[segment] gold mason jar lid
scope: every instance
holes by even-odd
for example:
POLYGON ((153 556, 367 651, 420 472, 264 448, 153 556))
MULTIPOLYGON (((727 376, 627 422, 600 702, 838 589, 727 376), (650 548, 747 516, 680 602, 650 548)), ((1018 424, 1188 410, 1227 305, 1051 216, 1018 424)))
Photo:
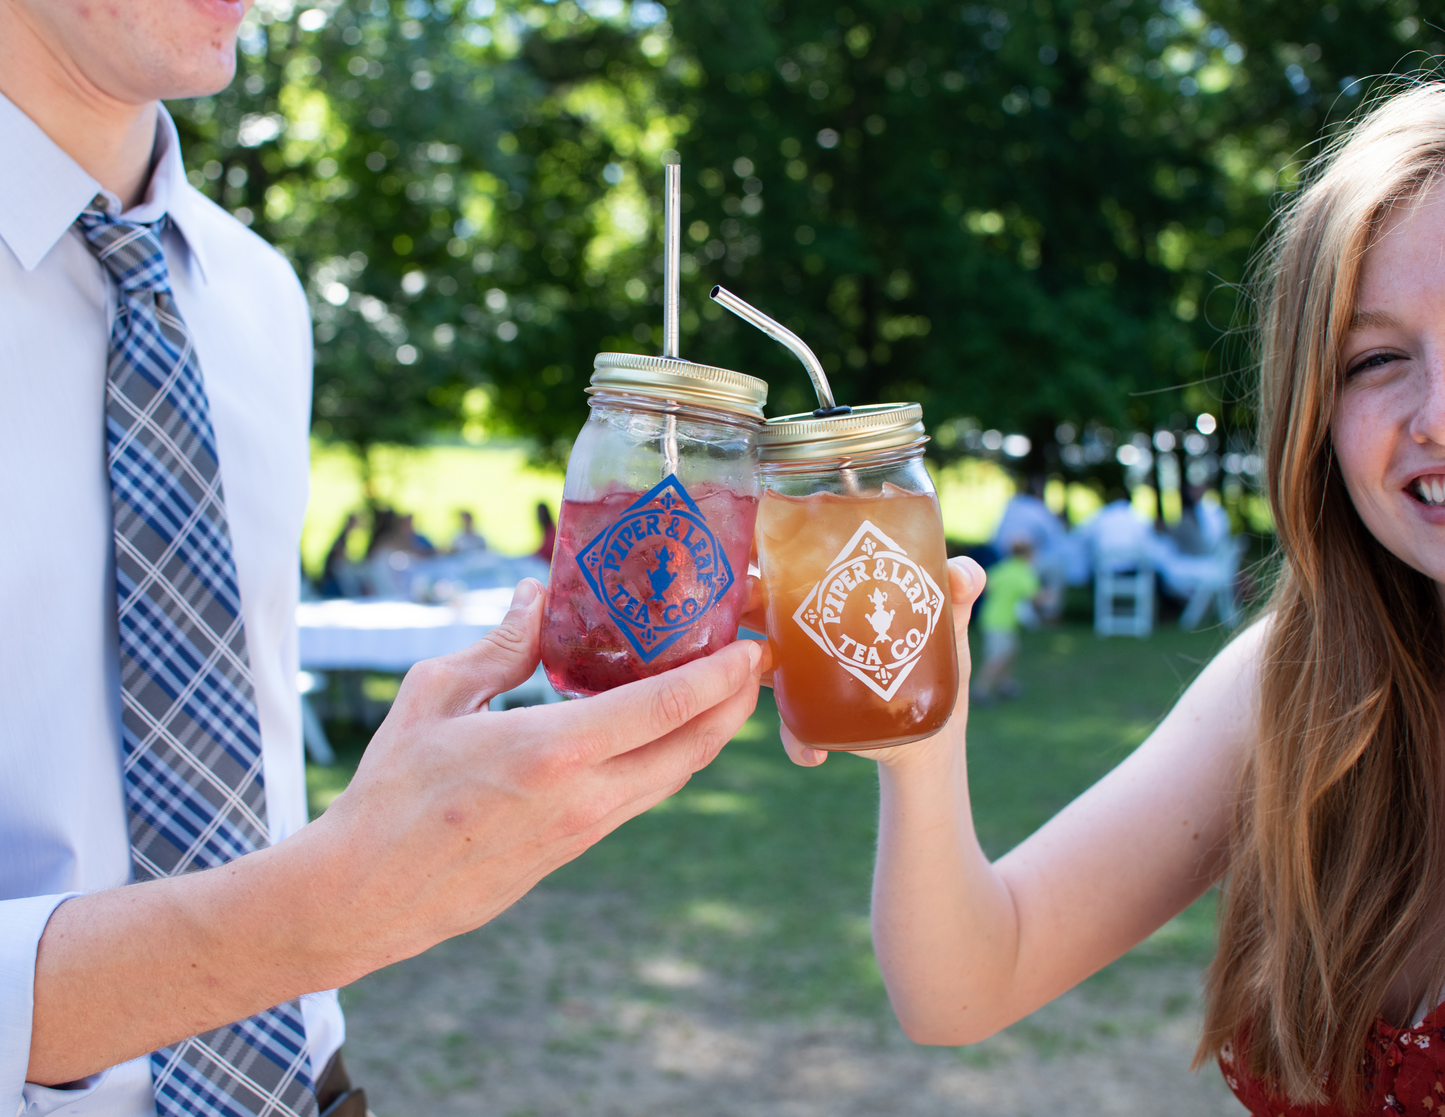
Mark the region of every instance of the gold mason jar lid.
POLYGON ((700 364, 676 358, 619 353, 599 353, 595 358, 589 393, 607 390, 729 411, 761 422, 769 387, 764 380, 723 368, 700 364))
POLYGON ((912 402, 855 406, 848 414, 817 418, 809 412, 766 420, 759 435, 760 461, 765 464, 847 458, 877 451, 922 446, 928 439, 923 423, 921 406, 912 402))

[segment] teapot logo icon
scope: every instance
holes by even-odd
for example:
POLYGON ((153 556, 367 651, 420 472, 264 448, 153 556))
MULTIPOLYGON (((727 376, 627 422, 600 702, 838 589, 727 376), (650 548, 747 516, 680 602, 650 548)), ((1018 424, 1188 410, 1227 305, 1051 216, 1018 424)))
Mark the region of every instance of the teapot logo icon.
POLYGON ((728 559, 701 511, 674 474, 644 494, 578 553, 576 560, 592 592, 607 607, 610 617, 646 664, 678 640, 731 589, 735 581, 728 559))
POLYGON ((892 700, 920 658, 944 615, 945 599, 942 590, 928 572, 894 540, 865 519, 794 613, 794 620, 837 665, 886 702, 892 700))
POLYGON ((890 639, 890 629, 896 611, 891 610, 885 611, 883 607, 888 599, 887 593, 876 587, 867 600, 874 605, 875 611, 866 618, 876 634, 874 643, 885 642, 890 639))
POLYGON ((647 574, 654 594, 647 600, 666 601, 665 594, 670 585, 677 579, 677 572, 668 570, 668 563, 674 560, 674 556, 665 544, 657 554, 658 566, 647 574))

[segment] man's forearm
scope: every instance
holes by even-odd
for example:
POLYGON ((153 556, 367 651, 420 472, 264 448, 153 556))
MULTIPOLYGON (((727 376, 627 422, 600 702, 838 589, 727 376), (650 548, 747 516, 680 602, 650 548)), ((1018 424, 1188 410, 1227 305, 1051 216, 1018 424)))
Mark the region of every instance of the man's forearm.
POLYGON ((323 816, 280 844, 208 871, 79 897, 57 907, 41 939, 37 957, 29 1079, 46 1085, 71 1081, 174 1042, 247 1017, 300 994, 335 987, 490 921, 551 872, 627 819, 667 797, 710 760, 753 711, 764 649, 747 640, 669 672, 581 701, 490 714, 488 700, 530 677, 536 667, 542 602, 533 582, 499 627, 471 649, 413 667, 350 784, 323 816))
POLYGON ((56 908, 41 939, 36 964, 33 1024, 28 1080, 47 1085, 66 1083, 194 1035, 244 1018, 297 995, 338 984, 341 974, 315 931, 317 897, 298 838, 209 871, 113 889, 72 899, 56 908))

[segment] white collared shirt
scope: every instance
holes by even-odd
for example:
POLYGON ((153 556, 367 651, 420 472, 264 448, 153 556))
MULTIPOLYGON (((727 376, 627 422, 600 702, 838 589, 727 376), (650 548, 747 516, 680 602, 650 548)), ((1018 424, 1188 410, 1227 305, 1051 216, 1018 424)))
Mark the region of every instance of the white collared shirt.
MULTIPOLYGON (((27 1084, 36 946, 53 909, 69 896, 126 884, 132 873, 120 760, 118 645, 114 581, 111 492, 105 460, 104 401, 109 332, 118 299, 115 285, 73 224, 102 188, 9 100, 0 95, 0 147, 8 164, 0 174, 0 1117, 62 1113, 86 1117, 150 1117, 156 1113, 147 1058, 132 1060, 62 1092, 27 1084)), ((281 255, 188 185, 172 120, 159 110, 155 168, 144 202, 123 215, 145 223, 170 214, 162 239, 175 299, 193 340, 210 401, 262 734, 268 819, 273 840, 280 841, 306 824, 295 630, 300 534, 307 496, 312 343, 308 306, 293 271, 281 255)), ((302 999, 313 1071, 318 1073, 341 1042, 344 1024, 333 992, 302 999)), ((120 200, 107 194, 110 212, 119 212, 120 200)))

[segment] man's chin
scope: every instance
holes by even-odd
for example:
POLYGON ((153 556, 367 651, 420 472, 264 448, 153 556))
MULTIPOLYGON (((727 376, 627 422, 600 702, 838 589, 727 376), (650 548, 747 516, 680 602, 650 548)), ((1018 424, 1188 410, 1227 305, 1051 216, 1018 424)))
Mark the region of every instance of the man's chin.
POLYGON ((185 100, 209 96, 222 92, 234 81, 237 69, 234 53, 228 55, 228 64, 219 64, 191 73, 177 76, 156 99, 161 100, 185 100))

